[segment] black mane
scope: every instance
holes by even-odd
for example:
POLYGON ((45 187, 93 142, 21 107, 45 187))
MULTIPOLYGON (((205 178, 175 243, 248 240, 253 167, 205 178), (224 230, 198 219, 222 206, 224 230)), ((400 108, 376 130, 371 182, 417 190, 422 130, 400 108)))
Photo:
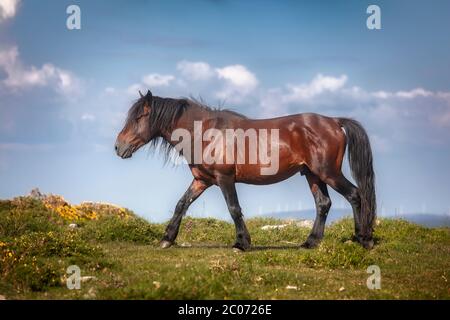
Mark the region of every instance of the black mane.
MULTIPOLYGON (((175 147, 159 135, 162 130, 168 132, 172 131, 174 126, 181 116, 190 107, 195 105, 200 107, 207 111, 211 112, 211 118, 221 113, 228 113, 245 118, 245 116, 237 112, 228 109, 212 108, 207 105, 203 101, 192 98, 188 99, 184 98, 181 99, 165 98, 153 96, 151 101, 150 114, 149 118, 150 122, 150 129, 152 134, 152 138, 150 142, 150 149, 159 149, 164 155, 166 162, 173 156, 179 156, 179 154, 171 154, 171 152, 175 147)), ((139 117, 144 113, 144 107, 147 101, 147 96, 143 96, 137 100, 130 109, 127 116, 126 125, 134 126, 137 125, 139 117)))
MULTIPOLYGON (((188 99, 184 98, 181 99, 165 98, 154 96, 152 98, 150 116, 150 128, 153 133, 158 133, 162 130, 171 131, 174 125, 185 111, 192 105, 196 105, 212 113, 229 113, 240 117, 247 118, 243 115, 235 111, 227 109, 215 108, 210 107, 205 103, 203 101, 192 98, 188 99)), ((136 124, 139 117, 144 111, 144 107, 147 98, 143 96, 135 102, 128 112, 126 123, 131 125, 136 124)))
MULTIPOLYGON (((158 134, 161 130, 165 130, 169 131, 172 130, 173 126, 177 121, 186 109, 189 103, 187 99, 181 99, 163 98, 155 96, 152 98, 150 110, 150 129, 153 134, 158 134)), ((142 97, 136 101, 128 113, 127 123, 137 123, 138 118, 144 111, 144 106, 146 102, 146 97, 142 97)))

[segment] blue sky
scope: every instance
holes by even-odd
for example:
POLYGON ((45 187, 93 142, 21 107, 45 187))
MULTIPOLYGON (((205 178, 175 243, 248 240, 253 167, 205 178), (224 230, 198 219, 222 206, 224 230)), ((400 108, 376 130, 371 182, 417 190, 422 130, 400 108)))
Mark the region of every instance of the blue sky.
MULTIPOLYGON (((450 72, 450 40, 450 3, 445 1, 227 1, 26 1, 0 0, 0 199, 28 193, 35 186, 43 191, 60 194, 74 202, 86 200, 110 202, 129 207, 150 220, 166 220, 192 178, 187 167, 164 166, 162 159, 143 149, 130 160, 121 160, 113 152, 114 140, 123 123, 125 114, 137 95, 137 90, 149 88, 155 95, 175 97, 194 95, 203 97, 211 105, 221 104, 253 117, 265 117, 304 112, 317 112, 332 116, 347 116, 357 118, 367 127, 374 149, 379 206, 384 214, 419 212, 449 213, 450 209, 450 72), (381 7, 382 30, 366 29, 366 9, 370 3, 381 7), (66 7, 76 3, 81 9, 82 30, 67 30, 66 7)), ((241 204, 246 215, 282 210, 313 207, 313 201, 303 177, 295 176, 285 182, 269 186, 238 186, 241 204)), ((229 217, 218 188, 210 188, 190 209, 190 214, 229 217)), ((331 193, 335 207, 349 207, 339 195, 331 193)))

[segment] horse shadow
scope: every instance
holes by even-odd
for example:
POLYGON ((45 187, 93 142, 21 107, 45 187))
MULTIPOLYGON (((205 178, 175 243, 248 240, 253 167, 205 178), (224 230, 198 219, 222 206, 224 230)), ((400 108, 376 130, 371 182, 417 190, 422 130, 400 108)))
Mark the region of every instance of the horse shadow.
MULTIPOLYGON (((253 244, 250 249, 246 250, 246 252, 258 251, 273 250, 284 250, 301 249, 306 250, 305 248, 301 247, 301 245, 300 244, 296 245, 292 244, 294 245, 257 245, 253 246, 253 244)), ((236 249, 231 246, 232 245, 220 244, 193 244, 188 246, 175 244, 173 247, 179 249, 190 249, 194 248, 207 249, 236 249)), ((239 251, 241 250, 237 249, 235 250, 239 251)))
MULTIPOLYGON (((246 250, 246 252, 258 251, 273 250, 290 250, 294 249, 307 250, 312 250, 309 248, 305 248, 300 245, 302 244, 287 244, 285 245, 252 245, 250 249, 246 250)), ((240 252, 240 250, 232 247, 232 245, 222 244, 200 244, 182 245, 174 243, 174 248, 183 249, 199 248, 204 249, 235 249, 240 252)), ((350 241, 354 243, 359 243, 354 235, 350 237, 343 237, 339 240, 342 244, 350 241)), ((375 245, 379 245, 382 241, 381 238, 375 236, 373 239, 375 245)))

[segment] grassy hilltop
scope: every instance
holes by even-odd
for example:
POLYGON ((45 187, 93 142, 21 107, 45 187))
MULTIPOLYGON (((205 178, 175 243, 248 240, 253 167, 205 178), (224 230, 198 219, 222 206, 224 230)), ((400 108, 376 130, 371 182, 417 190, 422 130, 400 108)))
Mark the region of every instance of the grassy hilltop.
POLYGON ((237 253, 230 250, 234 240, 234 225, 215 219, 196 219, 185 217, 176 246, 164 251, 157 246, 166 225, 149 223, 128 210, 107 204, 85 203, 74 206, 57 196, 36 195, 0 201, 0 298, 15 299, 321 299, 450 299, 450 228, 430 229, 400 220, 380 219, 375 232, 377 243, 376 248, 368 252, 352 241, 353 220, 344 219, 327 228, 325 239, 319 247, 313 250, 299 249, 298 244, 308 237, 309 229, 290 224, 282 229, 262 230, 261 226, 285 223, 279 220, 255 218, 247 221, 252 238, 253 250, 243 253, 237 253), (80 266, 82 279, 80 290, 69 290, 66 286, 66 268, 71 265, 80 266), (381 290, 369 290, 366 285, 368 265, 377 264, 381 270, 381 290))

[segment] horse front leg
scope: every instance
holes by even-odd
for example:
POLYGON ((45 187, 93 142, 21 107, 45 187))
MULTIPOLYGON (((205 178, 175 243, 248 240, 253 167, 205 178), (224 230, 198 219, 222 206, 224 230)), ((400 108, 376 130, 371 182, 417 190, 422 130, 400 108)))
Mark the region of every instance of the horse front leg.
POLYGON ((175 211, 171 220, 166 228, 165 233, 160 243, 161 248, 168 248, 172 246, 178 234, 180 225, 182 218, 186 213, 189 207, 210 185, 200 180, 194 179, 190 186, 182 197, 178 202, 176 206, 175 211))
POLYGON ((225 179, 220 179, 218 183, 227 204, 228 209, 234 222, 236 231, 236 241, 233 247, 242 251, 249 249, 251 245, 251 239, 248 231, 244 221, 242 211, 238 200, 237 193, 235 187, 235 182, 228 178, 223 178, 225 179))

